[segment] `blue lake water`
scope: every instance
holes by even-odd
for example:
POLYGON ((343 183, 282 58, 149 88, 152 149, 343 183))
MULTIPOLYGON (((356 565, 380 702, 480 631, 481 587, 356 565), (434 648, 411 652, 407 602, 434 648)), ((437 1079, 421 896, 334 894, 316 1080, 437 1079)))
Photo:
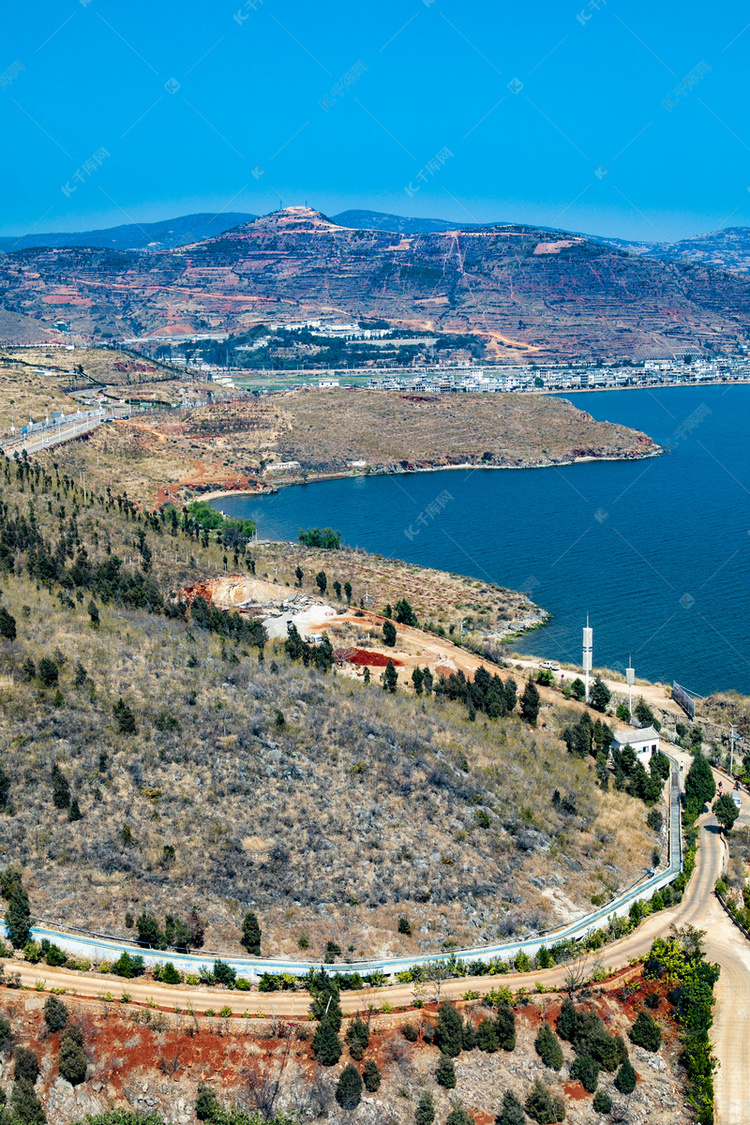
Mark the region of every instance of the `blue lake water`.
POLYGON ((287 488, 268 498, 232 497, 215 503, 226 514, 253 517, 263 538, 296 539, 300 527, 331 526, 341 531, 344 542, 380 554, 480 578, 525 591, 553 615, 549 624, 514 643, 516 649, 565 660, 581 660, 581 631, 587 612, 594 628, 594 665, 623 669, 631 652, 636 675, 667 681, 675 679, 700 695, 729 687, 750 694, 750 528, 750 386, 709 386, 590 393, 573 396, 575 404, 598 418, 639 428, 672 451, 660 457, 637 462, 594 462, 536 470, 460 470, 340 480, 287 488))

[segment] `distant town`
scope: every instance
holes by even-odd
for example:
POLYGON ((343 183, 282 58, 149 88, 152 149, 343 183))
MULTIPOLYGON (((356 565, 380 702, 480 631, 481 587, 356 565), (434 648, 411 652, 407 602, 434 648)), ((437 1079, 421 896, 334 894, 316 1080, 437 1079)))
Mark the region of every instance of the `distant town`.
MULTIPOLYGON (((432 333, 407 333, 381 326, 310 321, 268 325, 250 342, 241 344, 225 335, 203 333, 190 336, 133 338, 122 343, 187 373, 227 387, 265 391, 353 386, 421 393, 483 393, 556 392, 750 380, 750 352, 748 343, 740 343, 740 356, 710 357, 690 353, 659 358, 503 364, 479 361, 465 348, 452 348, 450 358, 432 362, 424 352, 424 342, 432 333), (206 354, 232 356, 267 349, 272 340, 294 340, 363 341, 375 348, 396 340, 402 352, 419 341, 423 348, 410 357, 399 356, 399 362, 392 365, 350 362, 340 366, 309 366, 310 357, 300 355, 300 367, 249 367, 206 360, 206 354)), ((295 347, 301 352, 305 346, 302 342, 295 347)))

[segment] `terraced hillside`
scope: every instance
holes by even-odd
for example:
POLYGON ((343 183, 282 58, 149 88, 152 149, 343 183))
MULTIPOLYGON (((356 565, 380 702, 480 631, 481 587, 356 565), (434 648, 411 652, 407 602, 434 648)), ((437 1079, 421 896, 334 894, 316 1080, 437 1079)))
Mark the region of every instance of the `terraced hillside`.
POLYGON ((88 341, 106 333, 117 338, 156 332, 176 334, 207 330, 237 331, 263 321, 298 320, 313 316, 378 317, 400 326, 456 333, 480 333, 491 342, 498 358, 664 355, 683 348, 733 352, 750 325, 749 279, 700 264, 669 263, 632 255, 586 237, 516 225, 412 234, 341 227, 309 208, 287 208, 195 244, 154 253, 76 247, 20 250, 0 259, 0 339, 17 341, 49 339, 60 316, 88 341))

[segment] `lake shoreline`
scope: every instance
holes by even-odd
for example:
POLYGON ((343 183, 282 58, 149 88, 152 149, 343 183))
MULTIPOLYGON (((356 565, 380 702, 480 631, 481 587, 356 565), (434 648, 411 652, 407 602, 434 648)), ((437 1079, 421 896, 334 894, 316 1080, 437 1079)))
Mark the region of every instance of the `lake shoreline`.
POLYGON ((295 486, 304 486, 325 481, 364 478, 413 476, 430 473, 459 470, 469 471, 482 470, 514 471, 552 469, 596 462, 638 462, 659 457, 669 451, 656 444, 650 451, 636 456, 588 456, 559 461, 513 465, 503 465, 467 462, 447 465, 438 463, 399 470, 373 469, 369 472, 353 470, 318 474, 308 479, 297 478, 277 481, 260 491, 243 489, 218 491, 196 495, 196 498, 207 502, 235 496, 263 496, 272 495, 283 489, 295 486))

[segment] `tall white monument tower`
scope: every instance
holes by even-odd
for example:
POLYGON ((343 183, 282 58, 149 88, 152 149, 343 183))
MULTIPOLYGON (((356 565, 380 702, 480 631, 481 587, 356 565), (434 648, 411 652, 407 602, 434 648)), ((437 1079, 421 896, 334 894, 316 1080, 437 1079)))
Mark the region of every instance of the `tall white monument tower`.
POLYGON ((583 631, 583 667, 585 675, 585 699, 588 703, 589 697, 589 689, 590 673, 592 669, 593 634, 593 630, 589 625, 589 618, 587 614, 587 624, 583 631))

